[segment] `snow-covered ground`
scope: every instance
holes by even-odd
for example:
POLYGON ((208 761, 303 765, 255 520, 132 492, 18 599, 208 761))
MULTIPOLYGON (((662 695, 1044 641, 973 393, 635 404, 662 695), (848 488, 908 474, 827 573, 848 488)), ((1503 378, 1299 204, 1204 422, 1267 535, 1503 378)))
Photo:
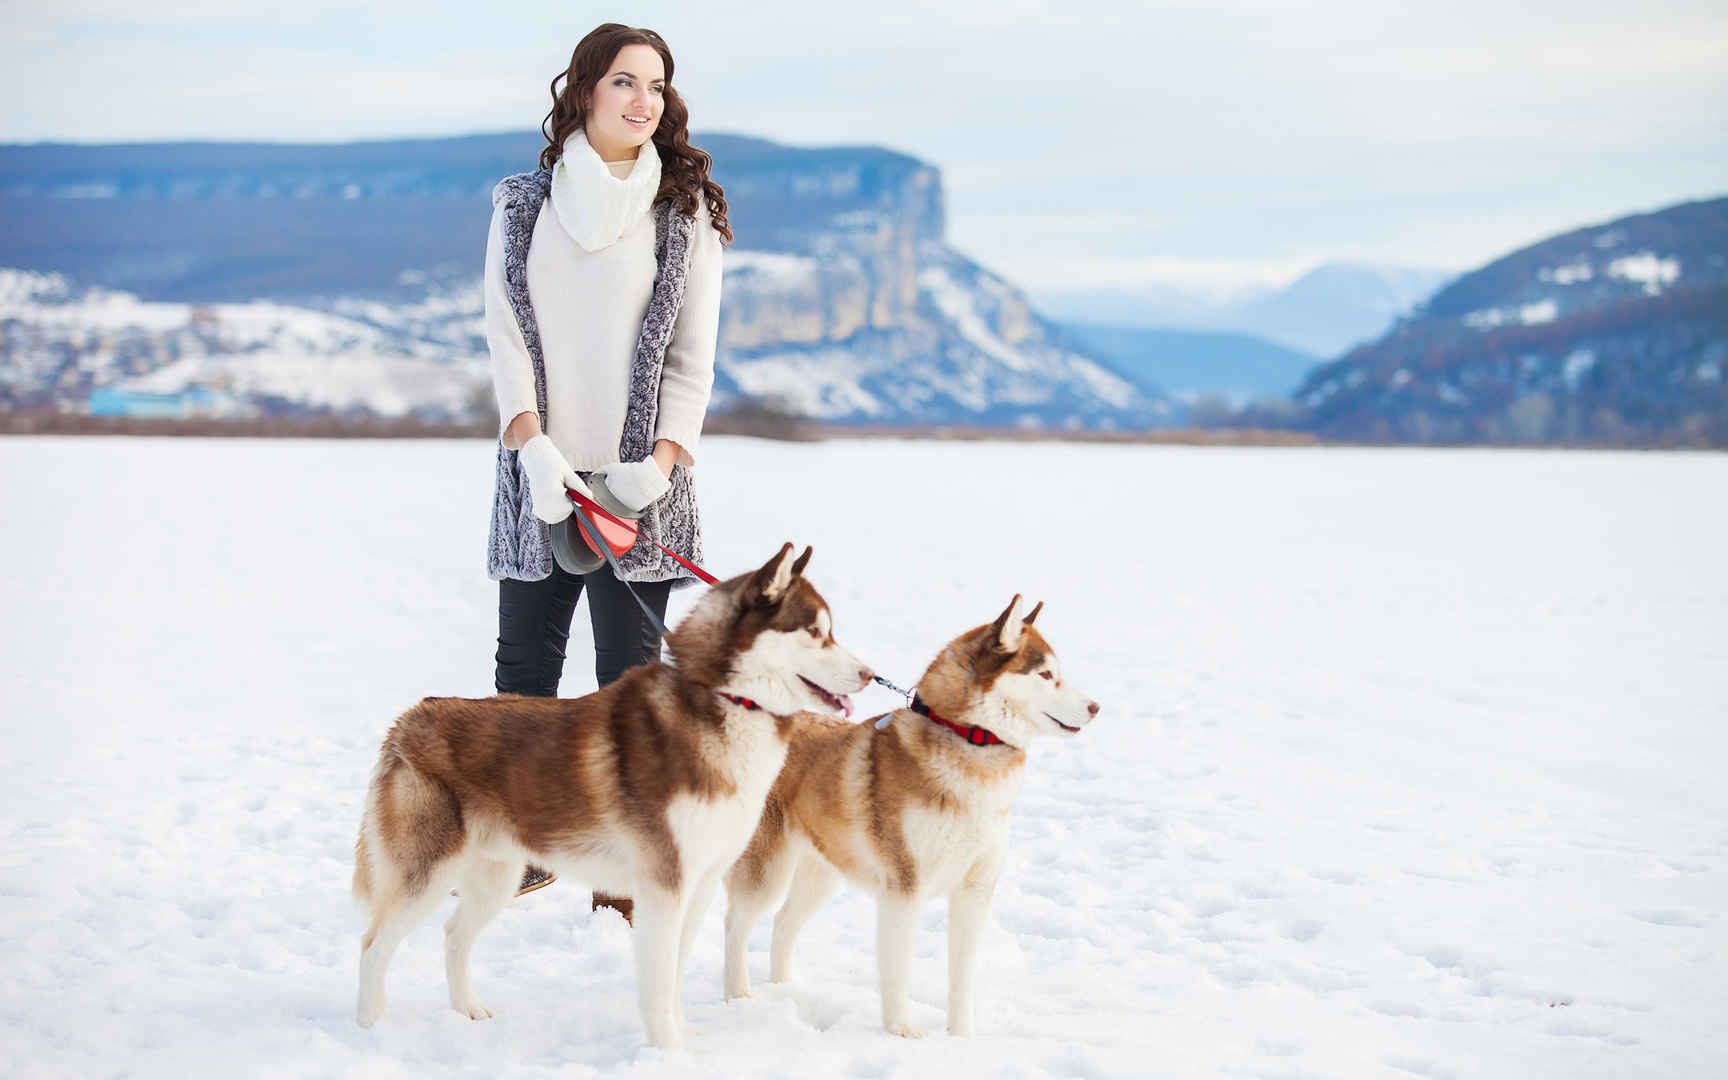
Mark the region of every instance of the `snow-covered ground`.
MULTIPOLYGON (((1728 1075, 1720 1028, 1728 995, 1728 505, 1725 455, 836 442, 803 446, 717 438, 704 442, 699 484, 713 569, 736 573, 791 539, 816 546, 811 572, 834 606, 839 639, 902 684, 954 633, 993 616, 1016 590, 1047 603, 1039 624, 1104 712, 1084 736, 1034 752, 981 963, 980 1037, 901 1040, 879 1032, 869 902, 848 890, 804 932, 801 982, 765 987, 767 924, 752 944, 758 998, 721 1001, 720 902, 707 916, 684 991, 697 1037, 679 1053, 641 1049, 625 925, 568 881, 516 901, 478 942, 474 973, 496 1020, 474 1024, 446 1007, 437 919, 408 939, 391 972, 391 1015, 369 1032, 352 1023, 358 919, 346 895, 359 800, 379 737, 397 712, 424 694, 484 695, 490 688, 496 593, 481 569, 493 452, 484 442, 302 442, 12 438, 0 440, 0 542, 9 570, 0 627, 6 752, 0 774, 0 1054, 13 1076, 629 1076, 1704 1077, 1728 1075)), ((945 957, 940 904, 925 915, 913 985, 916 1019, 940 1033, 945 957)), ((572 661, 566 693, 593 685, 586 663, 572 661)), ((580 614, 572 654, 589 648, 580 614)))

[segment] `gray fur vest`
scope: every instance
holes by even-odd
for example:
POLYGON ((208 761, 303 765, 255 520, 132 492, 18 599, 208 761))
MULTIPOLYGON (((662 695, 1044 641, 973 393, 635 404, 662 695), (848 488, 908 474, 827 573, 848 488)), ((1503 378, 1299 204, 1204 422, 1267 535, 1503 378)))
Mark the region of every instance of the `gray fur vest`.
MULTIPOLYGON (((675 326, 687 280, 694 219, 678 211, 671 199, 662 199, 649 212, 656 215, 655 250, 658 269, 631 368, 629 401, 620 441, 620 461, 637 462, 652 454, 664 355, 675 326)), ((492 579, 544 580, 554 567, 548 527, 533 514, 527 478, 516 453, 499 443, 497 455, 495 493, 488 550, 488 573, 492 579)), ((503 227, 506 290, 533 364, 539 420, 545 429, 547 402, 545 363, 527 283, 527 256, 535 224, 550 193, 551 169, 508 176, 493 188, 493 204, 505 204, 503 227)), ((654 546, 655 540, 700 565, 704 560, 700 523, 689 469, 679 464, 672 469, 669 491, 642 512, 637 542, 618 560, 625 581, 674 581, 674 589, 696 580, 691 573, 654 546)))

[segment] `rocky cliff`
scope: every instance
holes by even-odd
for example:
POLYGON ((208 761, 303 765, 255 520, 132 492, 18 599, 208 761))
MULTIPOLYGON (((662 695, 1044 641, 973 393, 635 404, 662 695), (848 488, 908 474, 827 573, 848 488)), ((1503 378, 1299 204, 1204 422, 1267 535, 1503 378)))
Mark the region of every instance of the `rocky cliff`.
MULTIPOLYGON (((10 267, 0 343, 0 406, 171 410, 183 399, 204 410, 315 411, 459 416, 483 403, 485 349, 477 288, 491 184, 501 175, 532 167, 539 136, 503 135, 307 147, 240 144, 0 147, 0 267, 10 267), (401 374, 409 364, 441 366, 441 373, 401 374)), ((715 159, 715 177, 726 189, 736 242, 727 253, 715 405, 743 395, 770 396, 833 422, 1138 427, 1161 423, 1169 412, 1160 395, 1123 379, 1036 316, 1020 291, 945 245, 941 174, 926 162, 876 147, 796 148, 731 134, 695 138, 715 159)))

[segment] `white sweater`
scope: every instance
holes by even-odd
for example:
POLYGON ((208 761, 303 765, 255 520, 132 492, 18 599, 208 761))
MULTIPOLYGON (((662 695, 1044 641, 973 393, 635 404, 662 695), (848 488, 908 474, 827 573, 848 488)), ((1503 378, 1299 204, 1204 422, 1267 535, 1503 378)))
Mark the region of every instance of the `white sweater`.
MULTIPOLYGON (((547 379, 546 433, 575 469, 584 471, 619 461, 619 444, 628 403, 629 374, 656 273, 654 215, 645 208, 660 173, 651 142, 644 145, 636 161, 603 164, 578 131, 564 146, 570 176, 555 176, 553 194, 537 218, 527 259, 527 282, 541 340, 547 379), (621 237, 589 251, 561 223, 565 218, 592 244, 592 223, 625 208, 621 237)), ((692 465, 712 385, 723 263, 720 239, 703 204, 696 215, 687 283, 675 329, 666 351, 654 435, 682 446, 681 464, 692 465)), ((505 289, 501 206, 492 217, 484 274, 485 327, 503 430, 516 415, 537 410, 532 364, 505 289)))

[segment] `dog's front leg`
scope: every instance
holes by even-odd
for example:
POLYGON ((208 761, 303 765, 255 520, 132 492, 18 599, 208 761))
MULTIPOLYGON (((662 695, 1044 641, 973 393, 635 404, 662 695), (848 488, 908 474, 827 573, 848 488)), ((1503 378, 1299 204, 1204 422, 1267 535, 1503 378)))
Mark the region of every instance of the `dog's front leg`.
POLYGON ((682 1001, 682 986, 693 939, 717 889, 724 866, 713 869, 703 877, 693 890, 682 920, 673 993, 674 1020, 681 1032, 685 1031, 686 1025, 682 1001))
POLYGON ((683 1044, 677 1018, 677 972, 686 896, 684 891, 640 883, 635 895, 633 944, 640 1006, 648 1045, 660 1048, 677 1048, 683 1044))
POLYGON ((910 1024, 909 995, 910 970, 919 905, 914 897, 889 892, 879 898, 878 907, 877 949, 884 1027, 890 1033, 907 1037, 923 1037, 924 1031, 910 1024))
POLYGON ((949 898, 949 965, 948 1032, 956 1036, 972 1036, 975 1032, 974 988, 980 939, 986 923, 996 875, 992 869, 982 881, 972 875, 952 891, 949 898))

